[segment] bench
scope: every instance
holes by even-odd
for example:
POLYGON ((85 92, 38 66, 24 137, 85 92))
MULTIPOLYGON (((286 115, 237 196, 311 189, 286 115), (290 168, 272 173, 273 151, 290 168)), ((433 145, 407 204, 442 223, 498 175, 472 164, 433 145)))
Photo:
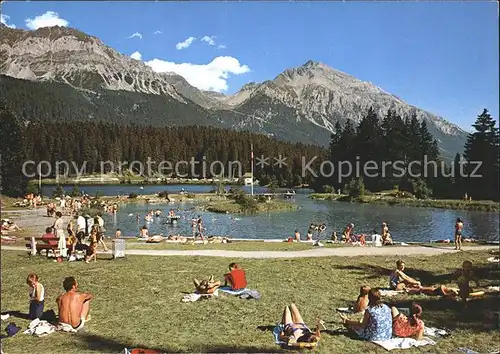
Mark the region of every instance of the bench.
MULTIPOLYGON (((58 248, 58 238, 48 239, 44 239, 40 237, 35 237, 36 245, 36 253, 37 255, 41 255, 41 253, 44 249, 46 251, 46 255, 48 258, 49 252, 51 249, 55 255, 55 250, 59 249, 58 248), (49 243, 49 241, 56 241, 56 243, 54 244, 49 243)), ((31 242, 26 244, 29 253, 31 254, 31 243, 32 237, 25 237, 25 240, 31 242)), ((68 238, 66 238, 66 242, 68 242, 68 238)))

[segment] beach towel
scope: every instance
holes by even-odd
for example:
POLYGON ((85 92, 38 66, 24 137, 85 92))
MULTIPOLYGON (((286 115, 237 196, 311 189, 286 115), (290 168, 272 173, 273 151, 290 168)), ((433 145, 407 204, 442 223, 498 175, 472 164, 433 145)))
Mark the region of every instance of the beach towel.
POLYGON ((336 308, 336 311, 343 313, 345 313, 349 314, 354 313, 354 308, 352 307, 342 307, 340 308, 336 308))
POLYGON ((197 292, 192 293, 190 294, 184 295, 182 299, 180 300, 183 302, 194 302, 199 300, 202 298, 208 298, 217 297, 218 295, 218 290, 220 289, 216 289, 214 293, 210 294, 200 294, 197 292))
POLYGON ((500 292, 500 286, 490 286, 487 288, 487 292, 500 292))
POLYGON ((372 341, 372 343, 376 344, 382 347, 388 351, 395 349, 408 349, 412 347, 418 347, 428 345, 435 345, 435 342, 428 338, 425 337, 420 340, 418 340, 411 338, 393 338, 389 340, 381 341, 372 341))
POLYGON ((300 348, 313 348, 317 346, 319 342, 309 343, 304 342, 300 343, 289 343, 281 340, 280 337, 280 333, 284 331, 284 325, 280 323, 279 322, 273 330, 273 335, 275 342, 275 344, 279 345, 283 348, 295 349, 300 348))
POLYGON ((231 287, 225 286, 227 287, 221 287, 217 290, 223 291, 221 292, 227 293, 231 295, 237 296, 243 299, 260 299, 260 293, 257 291, 246 288, 238 290, 232 290, 231 287))
POLYGON ((490 257, 486 260, 489 262, 494 263, 500 263, 500 257, 498 256, 494 256, 496 257, 490 257))
POLYGON ((439 329, 434 327, 429 327, 425 326, 424 329, 423 335, 426 336, 437 337, 441 337, 446 336, 450 334, 449 332, 443 329, 439 329))

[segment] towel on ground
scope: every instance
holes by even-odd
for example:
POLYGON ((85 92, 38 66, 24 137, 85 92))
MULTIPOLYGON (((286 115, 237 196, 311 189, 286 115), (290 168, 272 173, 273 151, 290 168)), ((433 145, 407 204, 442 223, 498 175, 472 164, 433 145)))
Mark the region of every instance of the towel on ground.
POLYGON ((498 256, 494 256, 496 257, 490 257, 486 260, 489 262, 496 263, 500 263, 500 257, 498 256))
POLYGON ((439 337, 445 336, 450 335, 448 334, 450 333, 443 329, 439 329, 434 327, 429 327, 425 326, 424 329, 424 333, 423 331, 424 336, 439 337))
POLYGON ((336 311, 343 313, 345 313, 349 314, 354 313, 354 309, 351 305, 351 307, 346 307, 336 308, 336 311))
POLYGON ((260 299, 260 294, 258 291, 249 289, 247 288, 237 290, 233 290, 228 286, 224 286, 226 287, 221 287, 217 290, 223 291, 222 292, 237 296, 244 299, 260 299))
POLYGON ((487 292, 500 292, 500 286, 490 286, 487 288, 487 292))
POLYGON ((425 337, 420 340, 418 340, 411 338, 393 338, 389 340, 381 341, 371 341, 374 343, 382 347, 388 351, 395 349, 408 349, 412 347, 418 347, 428 345, 435 345, 435 342, 428 338, 425 337))
POLYGON ((197 292, 192 293, 190 294, 184 295, 182 299, 180 300, 183 302, 193 302, 197 301, 202 298, 209 298, 218 296, 218 290, 220 289, 218 289, 212 294, 200 294, 197 292))
POLYGON ((273 330, 273 335, 275 340, 275 344, 282 345, 286 345, 287 343, 281 340, 280 337, 280 333, 284 331, 284 326, 280 323, 278 323, 273 330))
POLYGON ((7 320, 10 316, 10 314, 4 314, 6 315, 1 315, 1 319, 2 321, 7 320))
POLYGON ((54 325, 44 320, 35 319, 29 324, 28 329, 24 331, 25 334, 29 334, 40 337, 50 334, 56 331, 61 331, 74 333, 78 332, 72 326, 68 324, 64 324, 54 325))
POLYGON ((398 290, 384 289, 380 289, 381 296, 384 297, 390 297, 404 293, 404 290, 398 290))

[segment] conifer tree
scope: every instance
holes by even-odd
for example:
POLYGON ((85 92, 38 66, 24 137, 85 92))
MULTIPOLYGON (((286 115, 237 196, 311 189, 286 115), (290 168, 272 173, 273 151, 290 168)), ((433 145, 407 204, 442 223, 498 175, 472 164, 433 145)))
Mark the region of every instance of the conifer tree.
POLYGON ((467 161, 467 180, 466 178, 467 193, 474 199, 480 199, 499 200, 499 129, 496 125, 496 121, 492 118, 487 109, 484 109, 482 113, 478 116, 476 122, 472 125, 475 131, 469 135, 465 146, 464 156, 467 161), (482 177, 474 177, 479 174, 482 177), (480 166, 477 170, 475 166, 480 166))

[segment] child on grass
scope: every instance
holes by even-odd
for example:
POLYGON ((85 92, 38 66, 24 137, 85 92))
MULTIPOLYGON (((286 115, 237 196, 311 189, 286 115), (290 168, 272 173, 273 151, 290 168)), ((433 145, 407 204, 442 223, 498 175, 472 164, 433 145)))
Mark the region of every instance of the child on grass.
POLYGON ((40 319, 43 313, 44 307, 44 289, 43 285, 39 281, 39 277, 34 273, 30 273, 27 278, 26 282, 30 288, 30 292, 29 296, 30 298, 29 313, 29 319, 32 320, 36 319, 40 319))
POLYGON ((366 286, 361 286, 360 291, 360 293, 354 306, 354 312, 357 313, 364 313, 365 310, 368 306, 369 302, 368 298, 368 294, 371 289, 370 287, 365 285, 366 286))
POLYGON ((463 262, 462 267, 458 272, 458 278, 457 282, 459 289, 459 296, 465 305, 469 298, 479 297, 484 295, 484 291, 474 291, 470 286, 470 282, 474 281, 477 287, 479 287, 479 281, 473 272, 473 265, 471 261, 467 260, 463 262))

